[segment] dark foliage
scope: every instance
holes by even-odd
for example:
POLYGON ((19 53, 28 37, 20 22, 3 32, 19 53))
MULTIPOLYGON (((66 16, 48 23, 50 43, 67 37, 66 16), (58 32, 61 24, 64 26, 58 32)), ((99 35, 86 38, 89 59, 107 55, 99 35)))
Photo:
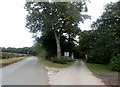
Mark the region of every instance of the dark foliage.
POLYGON ((102 16, 98 18, 96 22, 92 22, 94 23, 91 25, 93 29, 94 30, 84 31, 80 33, 80 38, 79 42, 80 46, 79 49, 83 56, 87 55, 87 62, 97 63, 104 64, 109 64, 112 57, 113 59, 113 56, 118 56, 116 55, 120 54, 120 0, 119 2, 108 4, 105 9, 105 12, 101 15, 102 16))

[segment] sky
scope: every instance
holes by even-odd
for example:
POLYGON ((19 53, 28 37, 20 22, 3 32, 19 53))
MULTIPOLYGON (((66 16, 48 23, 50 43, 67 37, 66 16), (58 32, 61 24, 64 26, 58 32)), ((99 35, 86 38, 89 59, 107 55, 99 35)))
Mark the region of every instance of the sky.
POLYGON ((84 24, 80 23, 82 24, 79 25, 81 30, 91 30, 91 27, 90 27, 93 21, 96 21, 97 18, 100 17, 104 10, 104 8, 106 4, 112 2, 116 2, 120 0, 90 0, 90 2, 87 2, 88 11, 89 12, 85 13, 91 16, 91 20, 88 19, 84 21, 84 24))
MULTIPOLYGON (((34 44, 33 43, 34 38, 32 38, 32 33, 29 32, 29 28, 28 30, 25 26, 26 17, 27 13, 24 8, 25 0, 1 0, 0 3, 0 47, 17 47, 15 48, 24 47, 30 47, 34 44)), ((90 3, 87 2, 88 10, 87 14, 91 16, 91 20, 87 20, 83 23, 85 24, 80 24, 81 31, 82 30, 89 30, 91 29, 90 26, 93 21, 94 21, 102 14, 103 10, 105 4, 112 2, 119 1, 117 0, 89 0, 92 2, 90 3)))

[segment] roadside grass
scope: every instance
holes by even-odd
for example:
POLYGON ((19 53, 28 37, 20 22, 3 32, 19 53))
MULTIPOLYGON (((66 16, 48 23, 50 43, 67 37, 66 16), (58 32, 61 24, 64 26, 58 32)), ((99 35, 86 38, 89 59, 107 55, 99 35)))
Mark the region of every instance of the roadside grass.
POLYGON ((116 71, 111 71, 108 65, 97 64, 89 63, 85 63, 86 65, 93 74, 94 75, 102 80, 102 82, 103 82, 107 85, 118 85, 119 84, 118 79, 118 72, 116 71))
POLYGON ((28 57, 15 57, 17 58, 12 58, 4 59, 0 59, 0 65, 3 67, 10 64, 23 60, 24 59, 28 57))
POLYGON ((40 58, 41 61, 45 66, 53 68, 65 68, 73 64, 73 62, 68 62, 67 64, 63 64, 53 63, 52 61, 48 60, 47 60, 44 58, 40 58))
POLYGON ((90 70, 91 71, 95 74, 116 74, 118 72, 114 71, 111 71, 108 65, 96 64, 90 63, 86 63, 87 66, 90 70))

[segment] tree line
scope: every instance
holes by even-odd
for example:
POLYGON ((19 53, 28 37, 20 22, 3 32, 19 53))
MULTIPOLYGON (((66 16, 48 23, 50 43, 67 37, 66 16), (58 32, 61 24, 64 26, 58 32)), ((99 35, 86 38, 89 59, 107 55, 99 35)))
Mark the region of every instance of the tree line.
POLYGON ((6 48, 4 47, 0 47, 0 48, 2 52, 15 53, 25 54, 32 55, 36 55, 36 53, 33 48, 34 47, 28 47, 18 48, 10 47, 6 48))
POLYGON ((117 70, 119 70, 120 72, 120 0, 119 2, 107 4, 102 15, 94 22, 93 22, 91 26, 92 28, 92 30, 80 32, 79 43, 79 49, 83 54, 84 55, 88 55, 87 63, 88 62, 89 62, 101 64, 108 64, 110 65, 112 69, 117 70))

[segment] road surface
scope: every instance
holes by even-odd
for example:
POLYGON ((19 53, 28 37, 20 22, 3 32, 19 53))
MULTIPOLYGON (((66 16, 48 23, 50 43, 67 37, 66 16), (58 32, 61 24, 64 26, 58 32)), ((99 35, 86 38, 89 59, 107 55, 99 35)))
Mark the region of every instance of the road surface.
POLYGON ((49 81, 50 85, 103 85, 105 84, 101 82, 101 80, 92 75, 92 74, 86 66, 82 60, 78 61, 75 61, 74 64, 67 68, 63 69, 60 70, 57 74, 50 78, 49 77, 49 81))
POLYGON ((29 58, 28 58, 19 62, 12 64, 1 69, 0 68, 0 73, 2 70, 2 85, 48 85, 47 73, 43 66, 41 65, 39 59, 36 57, 31 57, 29 58))

